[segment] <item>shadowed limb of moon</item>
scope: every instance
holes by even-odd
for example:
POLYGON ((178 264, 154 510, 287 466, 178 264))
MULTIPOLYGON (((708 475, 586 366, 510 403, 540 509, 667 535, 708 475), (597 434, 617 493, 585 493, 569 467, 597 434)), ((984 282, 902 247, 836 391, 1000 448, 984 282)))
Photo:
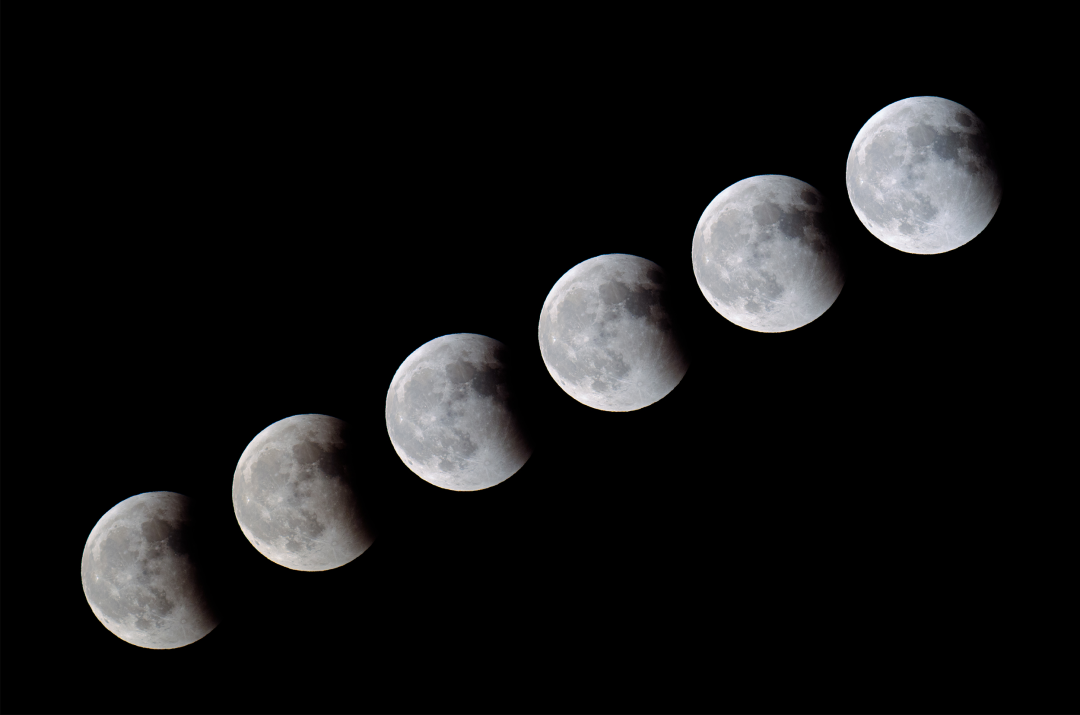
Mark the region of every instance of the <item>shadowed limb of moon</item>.
POLYGON ((724 189, 706 208, 697 225, 693 239, 692 262, 699 289, 716 311, 736 325, 759 332, 782 332, 799 328, 818 318, 835 302, 845 282, 843 259, 830 229, 829 208, 824 198, 812 185, 783 175, 764 175, 747 178, 724 189))
POLYGON ((938 97, 913 97, 890 104, 871 117, 856 135, 847 159, 846 180, 849 200, 860 221, 874 236, 890 246, 911 254, 937 254, 962 246, 983 231, 995 215, 1002 198, 1002 184, 993 145, 985 124, 963 105, 938 97))
POLYGON ((201 639, 219 624, 220 613, 207 565, 206 525, 192 500, 174 492, 161 491, 139 494, 120 502, 103 515, 91 531, 83 551, 81 572, 84 594, 94 614, 109 631, 128 643, 149 649, 168 649, 182 647, 201 639))
POLYGON ((542 307, 538 329, 538 338, 544 363, 556 383, 575 400, 595 409, 620 412, 640 409, 662 399, 680 382, 688 370, 689 358, 686 343, 678 329, 667 276, 660 266, 646 259, 626 254, 606 254, 589 259, 572 268, 555 283, 542 307))
POLYGON ((532 454, 532 438, 520 405, 521 389, 510 351, 500 341, 478 334, 451 334, 429 341, 410 354, 396 371, 387 393, 385 412, 387 429, 393 448, 409 469, 431 484, 454 491, 473 491, 487 488, 506 480, 522 467, 532 454))
POLYGON ((323 571, 339 567, 357 558, 373 543, 375 536, 373 495, 368 481, 373 475, 362 473, 356 461, 351 428, 342 420, 325 415, 308 414, 292 416, 271 424, 256 436, 243 452, 235 469, 232 489, 234 514, 245 536, 259 552, 275 563, 298 571, 323 571))

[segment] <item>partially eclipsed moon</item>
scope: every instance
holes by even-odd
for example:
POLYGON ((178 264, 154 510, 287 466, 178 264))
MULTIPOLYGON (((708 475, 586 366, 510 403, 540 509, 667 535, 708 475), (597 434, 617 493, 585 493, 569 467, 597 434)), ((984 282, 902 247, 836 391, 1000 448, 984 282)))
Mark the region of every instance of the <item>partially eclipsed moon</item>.
POLYGON ((206 549, 201 532, 204 527, 191 500, 184 495, 163 491, 139 494, 120 502, 103 515, 91 532, 84 547, 81 569, 84 594, 94 614, 109 631, 128 643, 151 649, 169 649, 188 645, 207 635, 220 621, 211 596, 213 584, 209 584, 205 561, 206 549))
POLYGON ((494 339, 478 334, 453 334, 437 338, 421 346, 405 359, 393 377, 386 398, 385 416, 388 433, 394 449, 409 469, 430 483, 449 490, 470 491, 488 488, 505 480, 518 471, 531 456, 532 446, 521 414, 513 366, 506 346, 494 339))
POLYGON ((744 179, 722 190, 703 212, 695 231, 692 250, 693 267, 699 287, 713 309, 738 326, 761 332, 783 332, 804 326, 822 315, 837 299, 845 280, 842 258, 829 228, 828 207, 824 198, 814 187, 797 179, 780 175, 763 175, 744 179))
POLYGON ((983 231, 996 213, 1002 198, 1002 184, 986 126, 976 115, 962 105, 939 97, 913 97, 890 104, 872 117, 859 131, 847 157, 847 191, 852 206, 863 225, 881 241, 902 251, 918 254, 937 254, 959 247, 983 231))
POLYGON ((666 274, 660 266, 644 258, 625 254, 608 254, 589 259, 573 267, 554 284, 543 305, 538 328, 540 350, 549 373, 566 393, 579 402, 595 409, 620 412, 636 410, 656 402, 672 391, 688 371, 689 361, 686 345, 676 328, 666 274))
POLYGON ((259 552, 275 563, 299 571, 321 571, 340 567, 358 557, 373 543, 375 536, 371 515, 370 490, 363 487, 367 475, 361 474, 354 458, 350 428, 344 421, 325 415, 307 414, 293 416, 271 424, 256 436, 243 452, 235 470, 232 490, 234 513, 245 536, 259 552))

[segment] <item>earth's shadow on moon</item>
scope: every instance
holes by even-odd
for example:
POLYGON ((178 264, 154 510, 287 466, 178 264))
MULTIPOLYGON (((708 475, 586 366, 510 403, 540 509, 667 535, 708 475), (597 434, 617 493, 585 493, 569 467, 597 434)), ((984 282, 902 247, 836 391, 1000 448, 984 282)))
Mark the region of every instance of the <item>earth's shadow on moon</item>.
MULTIPOLYGON (((509 396, 506 403, 511 413, 515 415, 518 421, 519 427, 530 450, 530 454, 535 454, 542 439, 544 422, 538 413, 540 399, 534 377, 528 369, 528 363, 520 348, 500 340, 504 346, 499 352, 498 357, 505 367, 506 383, 509 396)), ((515 474, 524 470, 530 464, 528 459, 515 474)), ((508 482, 508 478, 498 484, 508 482)))
MULTIPOLYGON (((228 520, 231 515, 228 502, 214 504, 202 496, 191 498, 189 509, 189 528, 183 531, 183 543, 178 546, 185 550, 205 586, 205 597, 209 608, 219 620, 215 630, 227 625, 238 616, 238 595, 245 591, 236 581, 236 563, 242 555, 228 520)), ((212 630, 201 642, 215 634, 212 630)))

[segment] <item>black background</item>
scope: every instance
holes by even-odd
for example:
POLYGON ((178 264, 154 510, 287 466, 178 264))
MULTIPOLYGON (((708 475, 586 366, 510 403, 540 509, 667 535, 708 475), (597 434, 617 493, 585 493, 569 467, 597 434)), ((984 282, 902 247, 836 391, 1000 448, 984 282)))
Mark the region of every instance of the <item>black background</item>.
POLYGON ((967 48, 929 38, 898 50, 843 23, 819 27, 775 9, 752 21, 700 17, 627 19, 331 16, 269 14, 54 17, 6 63, 6 76, 20 76, 22 134, 6 133, 27 171, 6 171, 6 186, 29 198, 5 240, 4 710, 13 711, 413 711, 1046 710, 1062 706, 1065 664, 1051 655, 1066 635, 1064 604, 1076 530, 1065 520, 1064 471, 1046 458, 1054 447, 1039 426, 1044 355, 1051 352, 1026 215, 1025 120, 1016 103, 1028 90, 1005 24, 977 27, 967 48), (859 128, 884 105, 917 94, 947 97, 973 110, 998 137, 1006 195, 989 228, 962 248, 932 257, 897 252, 866 232, 849 206, 844 181, 846 155, 859 128), (690 262, 691 235, 706 204, 729 184, 757 174, 787 174, 813 184, 828 198, 852 269, 842 295, 820 319, 788 334, 756 334, 725 321, 699 294, 690 262), (664 400, 634 413, 604 413, 574 402, 547 375, 535 339, 540 309, 550 287, 579 261, 617 251, 661 264, 681 290, 694 353, 687 377, 664 400), (479 493, 442 491, 411 473, 392 450, 383 419, 385 393, 398 365, 425 341, 459 331, 493 336, 519 354, 542 430, 536 454, 508 481, 479 493), (300 413, 331 414, 359 427, 366 476, 384 486, 387 527, 372 548, 348 566, 320 574, 291 571, 266 560, 245 540, 231 512, 231 473, 247 442, 272 422, 300 413), (131 495, 164 489, 196 497, 212 510, 230 601, 230 616, 206 638, 173 652, 141 649, 117 639, 95 619, 82 594, 78 570, 85 539, 103 513, 131 495))

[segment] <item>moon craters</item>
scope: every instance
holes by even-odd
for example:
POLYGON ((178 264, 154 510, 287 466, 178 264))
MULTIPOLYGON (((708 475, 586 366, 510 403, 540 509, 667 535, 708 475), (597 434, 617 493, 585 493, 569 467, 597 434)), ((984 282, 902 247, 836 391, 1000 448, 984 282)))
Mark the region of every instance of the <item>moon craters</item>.
POLYGON ((163 491, 139 494, 120 502, 103 515, 91 532, 84 547, 81 572, 84 594, 94 614, 107 629, 126 642, 145 648, 170 649, 188 645, 202 638, 217 626, 220 618, 207 565, 204 524, 192 501, 184 495, 163 491))
POLYGON ((933 254, 948 251, 965 244, 984 230, 996 213, 1003 194, 998 164, 988 130, 982 121, 963 105, 938 97, 912 97, 888 105, 868 120, 855 137, 848 156, 846 176, 848 196, 858 218, 871 233, 886 244, 908 253, 933 254))
POLYGON ((375 533, 372 518, 371 490, 364 488, 366 481, 355 460, 352 433, 347 423, 327 415, 308 414, 293 416, 271 424, 256 436, 243 452, 234 473, 233 486, 234 513, 245 536, 260 553, 281 566, 302 571, 322 571, 342 566, 362 554, 374 541, 375 533))
POLYGON ((661 266, 644 258, 625 254, 606 254, 589 259, 573 267, 555 283, 544 302, 538 328, 538 339, 543 360, 552 377, 566 393, 579 402, 595 409, 620 412, 640 409, 663 398, 681 381, 689 367, 689 357, 683 334, 678 330, 667 276, 661 266))
POLYGON ((716 311, 735 324, 758 332, 782 332, 804 326, 822 315, 838 297, 845 280, 843 260, 832 232, 825 198, 811 185, 788 176, 764 175, 744 179, 724 189, 705 209, 695 230, 692 252, 693 267, 700 290, 716 311))
POLYGON ((386 426, 393 448, 408 468, 429 483, 453 491, 474 491, 494 486, 517 472, 531 456, 533 449, 526 416, 522 412, 520 385, 509 350, 500 341, 478 334, 451 334, 429 341, 410 354, 396 371, 387 393, 385 408, 386 426))

